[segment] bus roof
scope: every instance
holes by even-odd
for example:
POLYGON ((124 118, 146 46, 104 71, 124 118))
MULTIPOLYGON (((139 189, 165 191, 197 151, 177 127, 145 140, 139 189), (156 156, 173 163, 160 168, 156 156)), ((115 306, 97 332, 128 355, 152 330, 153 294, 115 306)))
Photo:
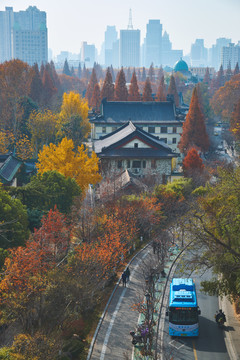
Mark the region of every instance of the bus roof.
POLYGON ((170 285, 169 306, 176 307, 197 307, 197 299, 196 294, 195 285, 192 279, 186 278, 173 278, 172 282, 170 285))

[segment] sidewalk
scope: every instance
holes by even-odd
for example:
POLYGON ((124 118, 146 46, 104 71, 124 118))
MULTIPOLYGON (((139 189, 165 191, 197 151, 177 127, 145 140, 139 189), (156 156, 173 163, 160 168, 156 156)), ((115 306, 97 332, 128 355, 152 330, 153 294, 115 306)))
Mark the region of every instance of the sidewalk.
POLYGON ((240 360, 240 322, 236 317, 234 311, 233 305, 228 301, 226 297, 222 298, 224 299, 219 299, 219 307, 222 308, 222 309, 226 316, 225 335, 225 341, 228 353, 231 360, 240 360))

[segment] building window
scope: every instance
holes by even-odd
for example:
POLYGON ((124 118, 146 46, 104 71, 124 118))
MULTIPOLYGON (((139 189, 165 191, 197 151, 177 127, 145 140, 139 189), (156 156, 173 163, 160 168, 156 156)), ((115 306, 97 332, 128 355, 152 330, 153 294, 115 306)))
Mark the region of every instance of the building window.
POLYGON ((106 132, 106 127, 102 127, 102 133, 105 134, 106 132))
POLYGON ((117 165, 118 169, 121 169, 122 167, 122 160, 118 160, 117 165))
POLYGON ((161 141, 165 143, 167 143, 167 138, 160 138, 160 142, 161 141))
POLYGON ((130 168, 131 164, 130 165, 130 160, 127 160, 127 168, 130 168))
POLYGON ((112 132, 116 131, 117 129, 117 127, 112 127, 112 132))
POLYGON ((173 127, 173 133, 177 133, 177 127, 173 127))
POLYGON ((141 168, 141 161, 136 161, 136 160, 132 162, 132 168, 141 168))
POLYGON ((155 134, 155 127, 148 127, 148 132, 153 134, 154 132, 155 134))
POLYGON ((138 143, 134 143, 134 148, 138 148, 138 143))
POLYGON ((142 164, 144 169, 146 168, 146 161, 144 159, 142 164))
POLYGON ((152 169, 156 169, 156 161, 157 160, 153 159, 151 161, 151 167, 152 169))
POLYGON ((176 144, 176 138, 173 138, 172 140, 172 144, 176 144))
POLYGON ((163 126, 165 127, 161 127, 161 133, 167 133, 167 127, 163 126))

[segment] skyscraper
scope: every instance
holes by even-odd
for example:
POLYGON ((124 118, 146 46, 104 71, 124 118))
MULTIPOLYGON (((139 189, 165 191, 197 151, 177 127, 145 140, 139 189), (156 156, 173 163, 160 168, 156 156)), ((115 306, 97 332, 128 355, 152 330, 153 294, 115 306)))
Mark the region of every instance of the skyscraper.
POLYGON ((31 65, 37 62, 39 66, 48 61, 48 38, 46 22, 46 12, 41 11, 35 6, 29 6, 26 11, 13 12, 13 8, 9 7, 5 7, 5 12, 0 12, 0 61, 3 61, 17 58, 31 65))
POLYGON ((85 42, 82 42, 80 54, 81 61, 87 65, 85 66, 89 68, 93 67, 95 61, 96 49, 94 44, 87 44, 87 42, 83 41, 85 42))
POLYGON ((212 46, 212 47, 210 50, 210 61, 212 66, 217 70, 219 70, 221 63, 221 51, 222 47, 227 46, 228 46, 229 43, 231 43, 231 39, 229 38, 219 38, 216 40, 216 44, 212 46))
POLYGON ((204 46, 204 39, 196 39, 194 44, 191 45, 191 65, 197 67, 202 66, 202 67, 206 66, 207 62, 207 50, 204 46))
POLYGON ((149 68, 152 62, 155 66, 160 66, 162 63, 162 55, 161 57, 162 51, 162 25, 160 24, 160 20, 149 20, 149 22, 147 25, 146 39, 145 56, 145 66, 149 68))
POLYGON ((236 45, 233 43, 229 43, 228 46, 223 46, 221 50, 221 63, 223 67, 224 70, 226 70, 230 63, 231 69, 234 69, 237 63, 240 64, 240 46, 236 45))
POLYGON ((107 26, 107 28, 105 32, 105 65, 108 66, 112 65, 113 63, 113 44, 117 41, 118 35, 115 26, 107 26))
POLYGON ((120 30, 120 66, 127 67, 139 67, 140 65, 140 30, 135 30, 133 29, 132 20, 131 10, 130 8, 128 29, 126 30, 120 30))

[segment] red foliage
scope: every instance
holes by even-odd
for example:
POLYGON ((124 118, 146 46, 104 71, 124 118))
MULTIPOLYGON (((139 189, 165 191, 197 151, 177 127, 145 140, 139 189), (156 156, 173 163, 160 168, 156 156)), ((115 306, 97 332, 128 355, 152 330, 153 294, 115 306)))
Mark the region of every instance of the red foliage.
POLYGON ((144 85, 142 100, 146 102, 147 101, 153 101, 152 95, 152 91, 151 84, 149 78, 147 78, 144 85))
POLYGON ((109 101, 113 101, 114 97, 114 86, 110 69, 108 66, 105 78, 102 89, 101 90, 101 99, 102 99, 106 98, 108 102, 109 101))
POLYGON ((98 83, 96 84, 95 85, 91 101, 89 105, 98 112, 99 112, 101 103, 100 94, 100 89, 98 83))
POLYGON ((118 73, 115 85, 115 91, 114 100, 117 101, 127 101, 128 99, 128 92, 126 84, 125 74, 124 73, 123 68, 121 68, 121 69, 118 73))
POLYGON ((173 75, 171 75, 170 79, 170 83, 168 89, 168 93, 169 95, 173 95, 174 97, 175 105, 178 106, 179 106, 179 97, 176 85, 175 79, 173 75))
POLYGON ((141 99, 140 92, 139 94, 139 89, 137 81, 137 79, 135 71, 135 69, 132 75, 131 81, 129 89, 128 100, 131 101, 140 101, 141 99))
POLYGON ((193 91, 192 97, 190 105, 188 115, 187 113, 186 119, 183 125, 183 130, 180 141, 178 145, 181 152, 185 154, 190 148, 194 147, 199 149, 202 151, 207 151, 209 147, 209 141, 205 126, 204 117, 200 109, 199 104, 196 86, 193 91))
POLYGON ((183 161, 183 168, 184 174, 188 174, 194 171, 195 173, 196 169, 198 172, 202 172, 203 168, 204 170, 204 165, 202 160, 199 154, 195 148, 193 148, 189 150, 186 156, 183 161))
POLYGON ((88 85, 85 97, 88 101, 89 105, 90 104, 92 97, 94 89, 95 86, 98 82, 95 70, 93 67, 91 77, 89 82, 88 85))

